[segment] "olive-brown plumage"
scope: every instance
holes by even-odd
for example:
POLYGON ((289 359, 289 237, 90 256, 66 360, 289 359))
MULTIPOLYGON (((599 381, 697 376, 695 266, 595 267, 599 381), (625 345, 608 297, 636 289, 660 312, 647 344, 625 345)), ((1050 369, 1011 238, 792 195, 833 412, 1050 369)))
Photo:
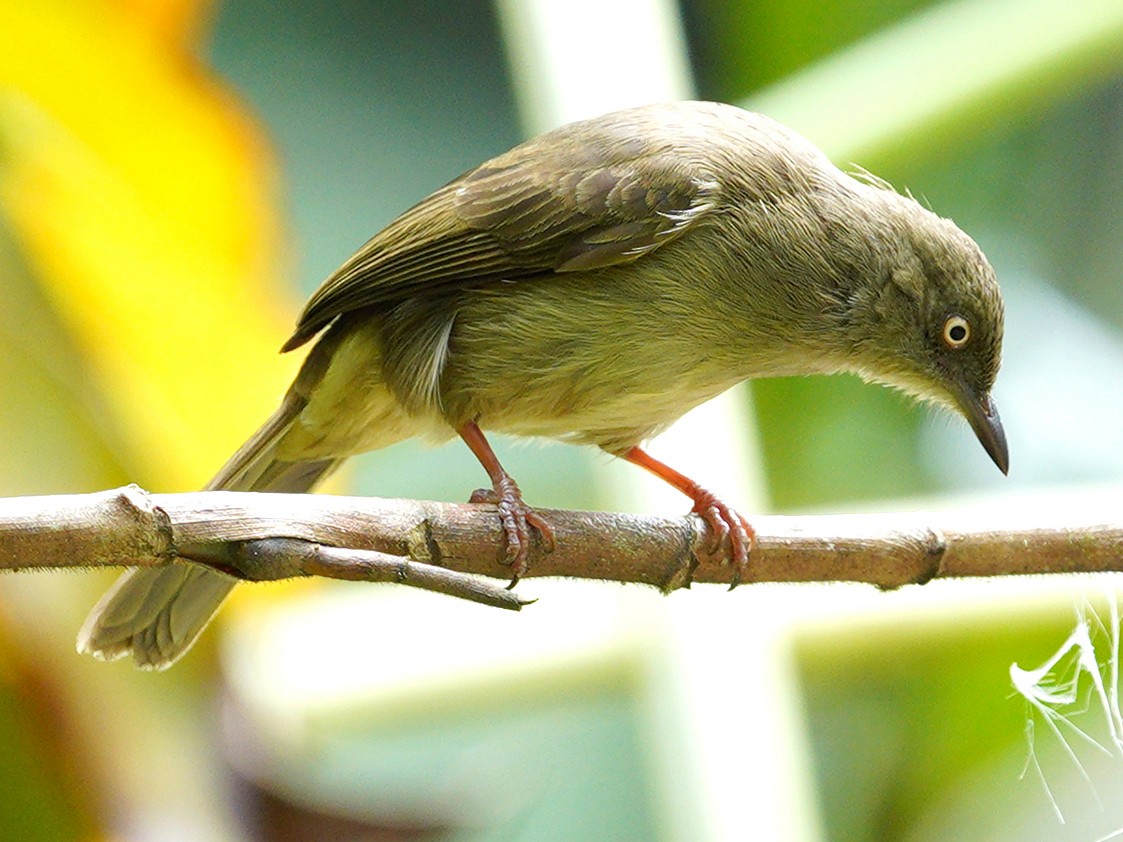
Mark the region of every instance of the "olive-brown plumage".
MULTIPOLYGON (((746 561, 752 531, 741 517, 692 481, 647 456, 639 446, 688 410, 745 379, 846 371, 946 405, 963 414, 1001 470, 1007 470, 1006 442, 990 394, 1000 362, 1004 310, 995 275, 976 244, 954 225, 880 184, 844 175, 810 142, 762 115, 715 103, 683 102, 639 107, 562 127, 512 149, 442 187, 375 235, 313 294, 285 351, 320 336, 279 410, 210 484, 215 488, 307 490, 344 458, 413 436, 439 440, 460 434, 487 468, 494 489, 484 497, 498 504, 517 575, 534 531, 551 541, 550 527, 529 508, 487 444, 483 429, 592 444, 655 471, 689 496, 737 564, 746 561)), ((127 573, 94 610, 80 635, 79 648, 110 659, 131 652, 141 666, 164 667, 186 650, 235 581, 187 565, 127 573)))

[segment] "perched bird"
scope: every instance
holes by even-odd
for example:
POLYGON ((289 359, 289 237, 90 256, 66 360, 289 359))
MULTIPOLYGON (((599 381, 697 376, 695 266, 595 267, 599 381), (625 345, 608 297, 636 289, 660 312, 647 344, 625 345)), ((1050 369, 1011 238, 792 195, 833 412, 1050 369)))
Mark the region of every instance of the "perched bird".
MULTIPOLYGON (((292 350, 320 336, 278 409, 221 470, 208 489, 307 492, 348 457, 416 436, 438 441, 460 435, 492 479, 492 490, 472 497, 497 505, 515 578, 525 570, 528 546, 539 539, 548 551, 554 541, 550 525, 530 508, 486 441, 483 429, 594 445, 654 472, 686 495, 739 570, 748 562, 752 528, 736 511, 681 473, 647 455, 640 446, 690 409, 746 379, 849 371, 951 408, 964 416, 1003 473, 1009 465, 1004 433, 990 393, 1000 365, 1004 307, 993 270, 976 244, 955 225, 881 184, 842 173, 809 141, 765 116, 720 103, 675 102, 628 109, 558 128, 520 145, 439 188, 373 237, 313 294, 284 350, 292 350)), ((188 649, 236 581, 197 565, 127 571, 94 608, 79 635, 79 649, 109 660, 130 654, 142 668, 165 668, 188 649)))

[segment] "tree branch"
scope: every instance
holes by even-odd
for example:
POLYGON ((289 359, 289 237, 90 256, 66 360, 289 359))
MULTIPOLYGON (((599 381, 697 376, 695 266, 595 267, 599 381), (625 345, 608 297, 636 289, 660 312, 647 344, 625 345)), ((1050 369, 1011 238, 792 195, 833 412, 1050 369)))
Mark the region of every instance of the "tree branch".
MULTIPOLYGON (((500 585, 475 578, 475 574, 509 580, 502 530, 491 506, 372 498, 230 492, 152 494, 133 486, 94 494, 0 499, 0 569, 162 565, 182 558, 243 579, 261 581, 312 575, 367 581, 394 581, 517 610, 525 603, 500 585)), ((937 514, 814 516, 764 516, 752 518, 757 534, 746 582, 866 582, 886 589, 941 578, 1123 570, 1123 522, 1118 512, 1066 514, 1065 521, 1023 508, 1015 512, 964 512, 937 514)), ((697 582, 729 583, 731 570, 708 551, 706 531, 696 516, 666 517, 553 510, 541 510, 556 531, 557 549, 550 554, 532 546, 529 576, 561 576, 643 583, 668 591, 697 582)))

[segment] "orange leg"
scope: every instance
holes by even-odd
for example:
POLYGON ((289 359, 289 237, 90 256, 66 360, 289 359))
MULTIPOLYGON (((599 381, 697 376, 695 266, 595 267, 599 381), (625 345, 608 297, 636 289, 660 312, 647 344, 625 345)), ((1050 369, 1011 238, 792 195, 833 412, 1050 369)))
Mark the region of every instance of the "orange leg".
POLYGON ((683 474, 651 456, 637 446, 621 454, 624 459, 644 468, 665 481, 691 499, 694 503, 692 512, 699 515, 709 528, 711 537, 710 552, 715 553, 728 541, 728 559, 733 565, 733 570, 730 589, 737 586, 747 569, 755 531, 743 517, 714 494, 683 474))
POLYGON ((457 429, 459 435, 472 451, 487 472, 492 482, 492 490, 480 489, 473 493, 470 499, 470 503, 490 503, 496 505, 506 537, 507 547, 506 561, 512 568, 513 577, 509 587, 513 587, 528 568, 527 560, 530 544, 530 527, 537 529, 548 553, 555 549, 556 543, 553 527, 523 501, 520 489, 513 478, 505 471, 476 422, 470 422, 457 429))

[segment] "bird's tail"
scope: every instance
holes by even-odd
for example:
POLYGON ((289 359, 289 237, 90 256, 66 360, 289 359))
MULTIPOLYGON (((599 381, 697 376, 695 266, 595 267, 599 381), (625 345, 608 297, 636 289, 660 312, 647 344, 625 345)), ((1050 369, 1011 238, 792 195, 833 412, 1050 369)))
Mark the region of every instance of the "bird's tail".
MULTIPOLYGON (((78 635, 78 650, 108 661, 131 654, 139 667, 154 670, 166 669, 188 650, 238 580, 193 564, 177 563, 162 567, 134 569, 123 574, 93 608, 78 635)), ((293 389, 274 415, 234 455, 207 486, 207 490, 306 492, 334 470, 340 460, 328 459, 289 462, 276 458, 277 446, 298 417, 305 402, 293 389)))

